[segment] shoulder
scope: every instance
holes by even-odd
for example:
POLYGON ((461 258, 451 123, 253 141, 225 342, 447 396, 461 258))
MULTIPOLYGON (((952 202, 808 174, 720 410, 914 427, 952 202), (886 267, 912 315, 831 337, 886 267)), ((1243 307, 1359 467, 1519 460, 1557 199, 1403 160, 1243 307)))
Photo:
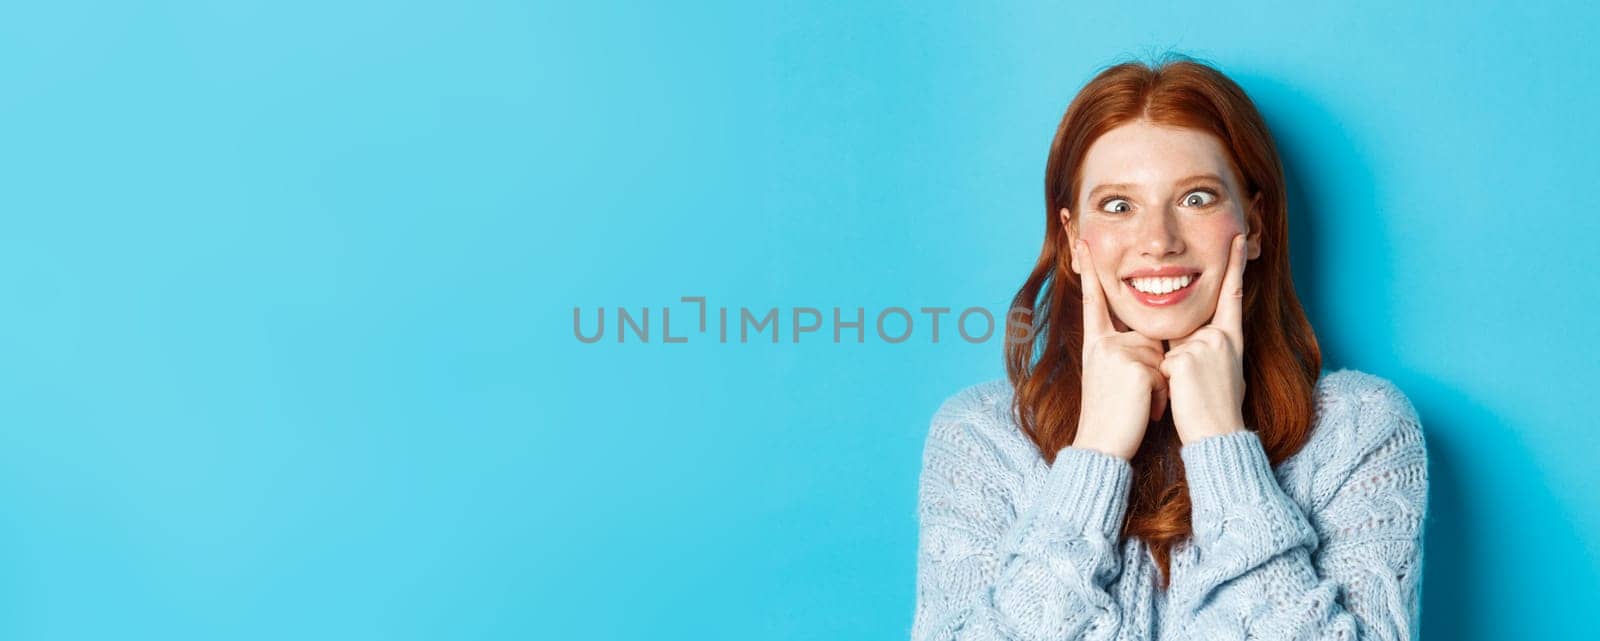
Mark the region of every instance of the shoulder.
POLYGON ((1337 405, 1347 409, 1373 412, 1413 423, 1417 423, 1417 412, 1407 396, 1392 382, 1383 377, 1353 369, 1341 369, 1331 372, 1323 372, 1316 386, 1319 405, 1337 405))
POLYGON ((1343 437, 1331 439, 1337 442, 1372 445, 1395 438, 1414 440, 1421 448, 1423 437, 1420 417, 1412 402, 1394 383, 1383 377, 1352 369, 1342 369, 1332 372, 1324 372, 1316 386, 1316 430, 1326 437, 1343 437))
POLYGON ((924 447, 924 467, 947 463, 965 468, 993 468, 1020 473, 1041 460, 1032 441, 1022 433, 1014 418, 1012 403, 1014 391, 1008 379, 1001 378, 970 385, 948 396, 932 414, 924 447))
POLYGON ((1310 469, 1301 470, 1313 476, 1311 490, 1317 503, 1326 502, 1359 467, 1386 468, 1413 465, 1426 466, 1426 444, 1421 421, 1413 403, 1394 383, 1380 376, 1352 369, 1322 373, 1316 387, 1316 414, 1312 433, 1306 445, 1294 458, 1310 469))
POLYGON ((995 379, 970 385, 948 396, 935 411, 932 421, 934 425, 966 422, 971 423, 993 423, 997 409, 1009 412, 1013 396, 1013 388, 1007 379, 995 379))

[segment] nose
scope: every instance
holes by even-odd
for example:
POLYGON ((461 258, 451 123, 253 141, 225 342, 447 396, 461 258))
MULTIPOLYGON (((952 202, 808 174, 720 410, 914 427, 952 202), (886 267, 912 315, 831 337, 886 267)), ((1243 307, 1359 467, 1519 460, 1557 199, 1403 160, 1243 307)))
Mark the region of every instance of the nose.
POLYGON ((1150 257, 1159 258, 1185 251, 1179 228, 1178 214, 1171 206, 1147 211, 1148 215, 1143 216, 1136 230, 1136 246, 1142 254, 1150 257))

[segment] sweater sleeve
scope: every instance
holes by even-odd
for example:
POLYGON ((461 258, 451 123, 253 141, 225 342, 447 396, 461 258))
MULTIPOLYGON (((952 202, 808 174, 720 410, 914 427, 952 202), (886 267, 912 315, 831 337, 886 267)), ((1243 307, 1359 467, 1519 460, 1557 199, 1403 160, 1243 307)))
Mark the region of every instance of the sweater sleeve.
POLYGON ((1342 452, 1333 461, 1347 461, 1325 503, 1308 515, 1279 487, 1257 433, 1249 431, 1211 437, 1185 445, 1181 451, 1190 485, 1198 560, 1174 595, 1184 639, 1322 639, 1398 641, 1416 639, 1419 625, 1423 528, 1427 496, 1426 450, 1416 410, 1392 387, 1360 404, 1354 431, 1368 435, 1343 441, 1366 443, 1353 451, 1342 452))
POLYGON ((1005 455, 974 421, 943 409, 935 418, 925 446, 919 492, 919 547, 912 637, 916 641, 1021 641, 1110 639, 1118 632, 1122 613, 1107 589, 1121 571, 1117 540, 1126 510, 1132 470, 1127 460, 1096 451, 1069 447, 1062 449, 1042 482, 1023 483, 1021 473, 1004 464, 1005 455), (1015 513, 1019 491, 1037 493, 1024 512, 1015 513))

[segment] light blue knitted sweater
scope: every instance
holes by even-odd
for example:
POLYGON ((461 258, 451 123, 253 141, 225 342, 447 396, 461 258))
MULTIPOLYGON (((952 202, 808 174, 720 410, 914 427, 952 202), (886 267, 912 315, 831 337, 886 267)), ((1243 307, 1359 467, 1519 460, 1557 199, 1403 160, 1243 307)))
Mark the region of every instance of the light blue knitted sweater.
POLYGON ((1415 640, 1419 628, 1423 530, 1428 491, 1426 448, 1417 413, 1408 399, 1389 380, 1357 371, 1323 372, 1316 386, 1315 428, 1303 450, 1272 469, 1257 434, 1249 430, 1188 443, 1181 451, 1191 496, 1194 536, 1173 548, 1171 585, 1160 590, 1155 562, 1140 539, 1118 536, 1128 507, 1133 468, 1126 460, 1093 450, 1068 447, 1048 466, 1010 415, 1011 386, 1004 379, 974 385, 949 398, 935 414, 925 443, 919 493, 919 543, 912 639, 919 641, 1167 640, 1292 639, 1415 640))

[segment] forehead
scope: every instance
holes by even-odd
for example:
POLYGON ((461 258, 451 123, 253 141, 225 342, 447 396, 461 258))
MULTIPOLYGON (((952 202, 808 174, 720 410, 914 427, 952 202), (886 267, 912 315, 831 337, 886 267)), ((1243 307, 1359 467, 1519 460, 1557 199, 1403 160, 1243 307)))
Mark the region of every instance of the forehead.
POLYGON ((1153 187, 1163 186, 1196 174, 1211 173, 1230 181, 1234 180, 1225 149, 1220 141, 1210 134, 1199 130, 1158 125, 1143 119, 1116 127, 1099 137, 1090 147, 1085 156, 1081 171, 1082 186, 1086 191, 1104 183, 1125 183, 1153 187))

